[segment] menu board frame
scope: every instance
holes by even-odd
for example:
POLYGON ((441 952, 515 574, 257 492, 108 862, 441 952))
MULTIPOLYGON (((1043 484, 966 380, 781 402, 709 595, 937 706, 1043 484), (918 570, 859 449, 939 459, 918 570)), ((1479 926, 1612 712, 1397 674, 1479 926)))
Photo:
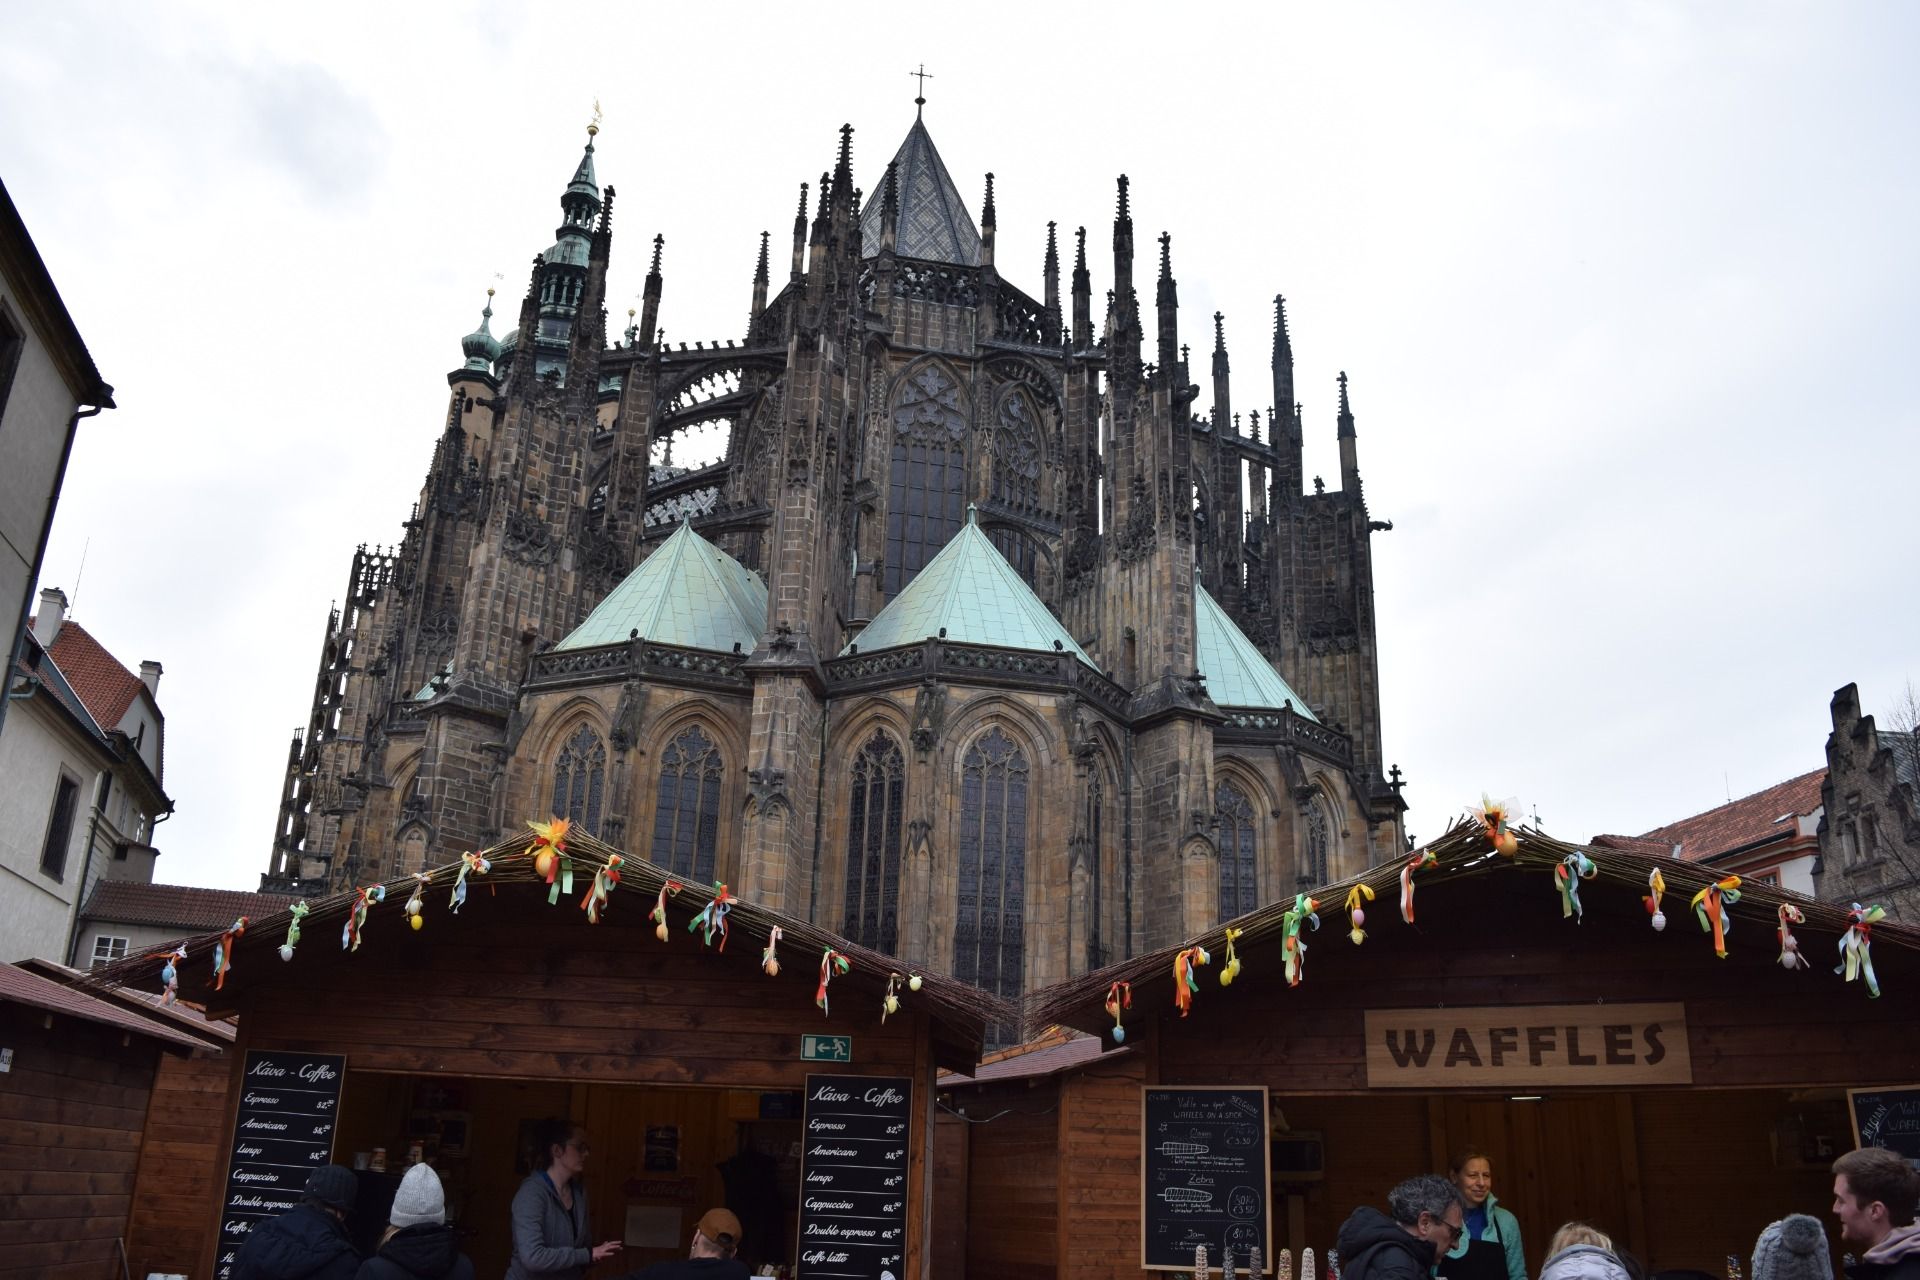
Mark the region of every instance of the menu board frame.
POLYGON ((1895 1151, 1920 1168, 1920 1143, 1912 1132, 1902 1132, 1891 1143, 1877 1131, 1870 1143, 1863 1132, 1863 1119, 1871 1121, 1873 1117, 1863 1117, 1862 1111, 1875 1105, 1894 1105, 1904 1108, 1920 1109, 1920 1084, 1852 1088, 1848 1090, 1848 1111, 1856 1148, 1868 1145, 1882 1146, 1895 1151))
MULTIPOLYGON (((1253 1221, 1261 1223, 1262 1274, 1272 1272, 1274 1230, 1270 1150, 1271 1136, 1269 1088, 1261 1085, 1197 1085, 1185 1086, 1143 1085, 1141 1095, 1140 1266, 1145 1271, 1191 1271, 1194 1261, 1190 1251, 1178 1258, 1155 1260, 1150 1241, 1154 1222, 1149 1194, 1158 1169, 1164 1170, 1169 1156, 1156 1150, 1150 1119, 1156 1097, 1208 1094, 1241 1094, 1251 1101, 1258 1099, 1258 1140, 1243 1146, 1251 1158, 1247 1174, 1257 1173, 1262 1212, 1253 1221)), ((1219 1266, 1222 1241, 1212 1239, 1208 1244, 1210 1265, 1219 1266)), ((1237 1268, 1244 1271, 1249 1260, 1247 1251, 1236 1251, 1237 1268)), ((1240 1188, 1228 1187, 1229 1194, 1240 1188)))
POLYGON ((286 1050, 258 1049, 247 1052, 242 1072, 226 1166, 220 1222, 217 1230, 215 1276, 222 1280, 232 1274, 233 1260, 256 1222, 281 1214, 297 1203, 307 1178, 298 1171, 329 1164, 337 1137, 339 1105, 346 1069, 346 1056, 286 1050), (293 1136, 271 1136, 273 1125, 300 1124, 316 1131, 293 1136), (287 1180, 269 1188, 261 1181, 275 1171, 287 1180), (331 1074, 331 1084, 311 1073, 312 1067, 331 1074), (236 1196, 254 1202, 236 1209, 236 1196), (325 1115, 324 1134, 317 1132, 325 1115), (286 1157, 278 1160, 263 1159, 270 1155, 286 1157))
POLYGON ((904 1275, 908 1240, 908 1208, 913 1190, 911 1172, 916 1135, 913 1128, 913 1080, 909 1077, 808 1073, 803 1097, 799 1211, 795 1280, 886 1280, 904 1275), (841 1215, 879 1222, 898 1230, 897 1247, 853 1241, 845 1247, 860 1253, 877 1252, 880 1260, 874 1264, 807 1259, 820 1244, 809 1240, 809 1226, 841 1215), (846 1157, 815 1158, 815 1121, 829 1118, 866 1122, 883 1131, 869 1136, 846 1131, 823 1141, 845 1144, 838 1149, 859 1150, 850 1144, 876 1144, 897 1141, 900 1146, 898 1173, 890 1173, 887 1167, 845 1162, 846 1157), (883 1211, 880 1215, 847 1215, 845 1211, 817 1211, 809 1207, 817 1201, 833 1198, 827 1193, 837 1193, 842 1204, 852 1197, 876 1199, 883 1211), (836 1169, 872 1171, 876 1187, 841 1186, 836 1179, 817 1184, 813 1175, 836 1169), (848 1097, 860 1096, 873 1112, 852 1114, 834 1110, 834 1099, 821 1097, 842 1084, 848 1097), (898 1180, 893 1189, 878 1185, 888 1175, 898 1180), (899 1097, 868 1100, 876 1090, 899 1097), (897 1136, 883 1130, 897 1125, 897 1136), (899 1255, 888 1264, 887 1252, 899 1255))

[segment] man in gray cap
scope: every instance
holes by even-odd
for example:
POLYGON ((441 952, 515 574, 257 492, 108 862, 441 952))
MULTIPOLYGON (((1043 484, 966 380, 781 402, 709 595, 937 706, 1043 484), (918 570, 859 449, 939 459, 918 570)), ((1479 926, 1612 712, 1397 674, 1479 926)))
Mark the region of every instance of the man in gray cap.
POLYGON ((312 1170, 299 1201, 289 1212, 257 1223, 235 1260, 234 1280, 353 1280, 361 1261, 346 1232, 345 1221, 354 1204, 358 1184, 351 1170, 335 1164, 312 1170))

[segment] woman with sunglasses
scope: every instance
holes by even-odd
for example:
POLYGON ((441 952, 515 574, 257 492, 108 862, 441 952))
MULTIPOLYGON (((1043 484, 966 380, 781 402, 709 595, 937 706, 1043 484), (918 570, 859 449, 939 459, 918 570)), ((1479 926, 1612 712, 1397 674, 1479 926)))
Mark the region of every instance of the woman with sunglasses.
POLYGON ((1436 1273, 1445 1280, 1529 1280, 1518 1221, 1510 1211, 1499 1205, 1492 1191, 1493 1178, 1490 1158, 1482 1151, 1468 1146, 1453 1159, 1449 1176, 1459 1191, 1465 1210, 1464 1230, 1440 1259, 1436 1273))
POLYGON ((505 1280, 583 1280, 588 1267, 621 1251, 619 1240, 589 1246, 591 1221, 582 1174, 590 1149, 585 1129, 566 1118, 543 1120, 536 1131, 535 1169, 516 1192, 511 1208, 513 1255, 505 1280))

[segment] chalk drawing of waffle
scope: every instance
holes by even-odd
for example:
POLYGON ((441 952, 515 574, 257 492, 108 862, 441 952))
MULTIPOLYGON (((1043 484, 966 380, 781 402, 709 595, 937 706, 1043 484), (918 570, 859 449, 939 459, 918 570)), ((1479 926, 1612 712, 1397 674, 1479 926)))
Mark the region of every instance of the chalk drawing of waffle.
POLYGON ((1210 1149, 1206 1144, 1187 1142, 1166 1141, 1161 1144, 1159 1150, 1162 1155, 1171 1156, 1192 1156, 1208 1154, 1210 1149))
POLYGON ((1163 1200, 1172 1205, 1179 1205, 1200 1208, 1210 1205, 1213 1198, 1211 1193, 1189 1187, 1167 1187, 1160 1193, 1163 1200))

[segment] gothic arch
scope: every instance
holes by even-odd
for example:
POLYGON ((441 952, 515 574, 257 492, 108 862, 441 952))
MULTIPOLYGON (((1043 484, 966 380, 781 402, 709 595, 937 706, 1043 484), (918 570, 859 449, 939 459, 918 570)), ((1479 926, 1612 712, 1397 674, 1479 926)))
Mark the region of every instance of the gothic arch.
POLYGON ((928 356, 909 364, 892 382, 887 399, 888 468, 886 478, 886 537, 884 591, 891 598, 961 529, 972 488, 969 483, 972 426, 971 401, 965 381, 947 361, 928 356))
MULTIPOLYGON (((901 914, 908 833, 907 793, 910 755, 906 739, 879 726, 865 739, 857 740, 846 767, 847 782, 843 790, 829 794, 829 803, 845 804, 844 873, 838 878, 841 933, 857 942, 885 954, 899 954, 903 934, 901 914)), ((821 885, 822 894, 833 895, 835 885, 821 885)))
POLYGON ((1348 838, 1352 825, 1349 807, 1342 804, 1327 773, 1309 774, 1309 794, 1299 806, 1296 875, 1320 888, 1346 877, 1351 852, 1359 850, 1361 865, 1366 862, 1364 837, 1357 845, 1348 838))
POLYGON ((732 880, 743 806, 746 745, 738 723, 743 710, 701 695, 686 695, 654 720, 641 736, 632 792, 632 849, 665 869, 701 880, 732 880))
POLYGON ((949 719, 945 729, 940 762, 942 770, 951 771, 968 744, 994 721, 1002 721, 1023 740, 1022 744, 1033 756, 1036 769, 1058 770, 1065 758, 1059 748, 1059 726, 1016 695, 998 692, 979 693, 954 684, 950 686, 949 719), (961 693, 964 698, 954 699, 953 693, 961 693))
MULTIPOLYGON (((892 736, 906 753, 907 775, 905 798, 909 805, 915 803, 914 779, 925 774, 914 767, 919 759, 911 749, 910 720, 905 710, 885 694, 861 700, 829 729, 822 766, 826 800, 820 820, 821 847, 814 923, 838 930, 842 924, 842 900, 852 823, 846 802, 853 783, 853 769, 856 753, 878 731, 892 736)), ((915 833, 910 832, 902 847, 911 853, 915 833)), ((910 937, 903 924, 902 939, 910 937)))
MULTIPOLYGON (((1033 748, 1017 728, 996 717, 966 738, 956 753, 958 762, 952 818, 955 831, 952 963, 953 976, 1017 1001, 1032 970, 1027 955, 1043 910, 1030 889, 1043 879, 1033 874, 1038 792, 1033 748)), ((997 1041, 1011 1039, 1016 1028, 994 1028, 989 1036, 997 1041)))
POLYGON ((564 729, 552 738, 556 745, 539 756, 541 773, 536 776, 545 783, 543 811, 568 820, 590 835, 599 836, 608 813, 609 751, 606 729, 592 716, 563 717, 564 729))

